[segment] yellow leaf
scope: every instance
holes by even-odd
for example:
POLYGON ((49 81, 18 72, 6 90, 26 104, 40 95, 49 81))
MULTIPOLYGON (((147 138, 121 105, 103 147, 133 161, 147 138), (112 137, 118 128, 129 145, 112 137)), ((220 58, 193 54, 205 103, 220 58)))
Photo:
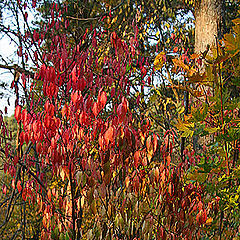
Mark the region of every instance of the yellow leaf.
POLYGON ((178 124, 176 124, 177 129, 180 131, 184 131, 188 129, 186 125, 179 119, 178 122, 178 124))
POLYGON ((213 219, 212 217, 208 218, 206 221, 206 225, 210 225, 212 223, 213 219))
POLYGON ((217 132, 219 129, 220 128, 206 128, 204 129, 210 133, 210 134, 213 133, 217 132))
POLYGON ((189 69, 189 66, 185 65, 187 64, 184 64, 182 60, 178 59, 172 59, 172 60, 174 64, 175 65, 181 68, 186 71, 189 71, 190 67, 189 69))
POLYGON ((116 18, 113 18, 111 23, 114 24, 117 20, 118 16, 114 17, 116 18))
POLYGON ((164 61, 165 52, 160 52, 156 57, 154 61, 154 66, 156 70, 159 70, 163 67, 164 61))
POLYGON ((192 137, 194 132, 195 131, 193 131, 188 128, 182 133, 181 137, 188 137, 188 136, 192 137))
POLYGON ((92 211, 92 212, 95 216, 97 212, 96 204, 96 202, 97 201, 93 200, 90 205, 90 207, 92 211))
POLYGON ((180 108, 178 113, 181 114, 185 111, 185 107, 182 107, 180 108))
POLYGON ((240 18, 237 18, 233 20, 231 21, 236 25, 240 24, 240 18))

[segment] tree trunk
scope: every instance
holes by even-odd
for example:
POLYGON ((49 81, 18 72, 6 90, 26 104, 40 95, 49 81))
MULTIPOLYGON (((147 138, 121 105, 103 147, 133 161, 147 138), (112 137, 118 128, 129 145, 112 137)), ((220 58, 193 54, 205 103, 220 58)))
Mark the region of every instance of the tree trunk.
POLYGON ((220 22, 221 24, 221 17, 223 1, 221 0, 198 0, 197 2, 196 0, 195 13, 195 52, 198 53, 202 52, 202 53, 206 50, 208 45, 213 46, 211 45, 216 46, 216 38, 220 39, 219 38, 221 35, 220 22))
MULTIPOLYGON (((211 47, 216 47, 217 38, 218 40, 222 37, 221 25, 222 19, 221 19, 223 8, 223 0, 197 0, 195 4, 195 53, 201 54, 202 59, 203 58, 202 64, 199 68, 201 74, 205 71, 205 63, 204 59, 206 54, 212 55, 211 47)), ((198 148, 209 144, 213 141, 213 136, 209 135, 207 136, 198 138, 198 136, 193 137, 193 145, 195 150, 200 149, 198 148)), ((205 93, 210 92, 211 95, 213 95, 213 89, 208 86, 202 86, 205 93)), ((202 101, 206 100, 203 96, 202 101)))

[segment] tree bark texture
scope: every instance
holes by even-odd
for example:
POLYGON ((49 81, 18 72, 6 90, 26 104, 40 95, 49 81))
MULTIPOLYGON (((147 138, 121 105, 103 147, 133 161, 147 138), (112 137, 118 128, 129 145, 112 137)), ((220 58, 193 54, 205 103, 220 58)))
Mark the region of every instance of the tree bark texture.
MULTIPOLYGON (((222 13, 224 4, 223 0, 196 0, 195 5, 195 53, 200 54, 203 61, 201 66, 199 66, 200 73, 203 73, 205 70, 205 65, 206 63, 204 59, 207 54, 212 56, 211 47, 216 47, 217 39, 221 39, 222 30, 221 32, 222 13)), ((210 144, 213 140, 213 136, 208 135, 204 137, 193 136, 193 144, 195 151, 201 146, 210 144)), ((202 86, 204 92, 206 93, 210 91, 211 95, 214 93, 212 87, 206 86, 202 86)), ((206 98, 202 98, 203 101, 206 98)))
POLYGON ((216 45, 216 38, 219 38, 221 35, 221 27, 220 29, 221 18, 222 12, 223 0, 198 0, 197 2, 196 0, 195 11, 195 52, 198 53, 203 52, 207 49, 207 45, 214 46, 216 45))

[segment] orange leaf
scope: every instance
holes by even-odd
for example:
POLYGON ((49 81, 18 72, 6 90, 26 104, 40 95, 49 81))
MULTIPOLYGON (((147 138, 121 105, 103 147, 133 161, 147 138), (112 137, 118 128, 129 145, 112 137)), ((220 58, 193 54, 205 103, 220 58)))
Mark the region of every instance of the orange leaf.
POLYGON ((68 106, 69 105, 65 104, 62 109, 61 111, 62 115, 63 118, 65 115, 68 116, 68 106))
POLYGON ((213 218, 211 217, 206 220, 206 225, 210 225, 213 221, 213 218))
POLYGON ((170 155, 167 155, 166 159, 167 163, 167 166, 169 166, 171 161, 171 159, 170 155))
POLYGON ((22 188, 20 179, 17 183, 17 186, 18 192, 21 192, 22 188))
POLYGON ((198 54, 193 54, 189 57, 192 59, 196 59, 200 57, 200 55, 198 54))
POLYGON ((136 151, 134 155, 134 164, 136 168, 138 167, 139 163, 140 155, 140 151, 136 151))
POLYGON ((128 188, 130 181, 130 180, 129 176, 126 176, 125 180, 126 188, 128 188))
POLYGON ((151 136, 149 136, 146 141, 146 146, 148 151, 149 151, 152 143, 151 138, 151 136))
POLYGON ((173 193, 173 184, 171 183, 170 182, 168 190, 170 195, 171 197, 173 193))
POLYGON ((49 189, 47 195, 50 202, 51 202, 51 189, 49 189))
POLYGON ((107 146, 108 144, 108 143, 113 141, 114 129, 112 126, 110 126, 105 133, 104 136, 107 146))
POLYGON ((94 102, 92 109, 94 116, 97 117, 98 113, 98 106, 96 102, 94 102))

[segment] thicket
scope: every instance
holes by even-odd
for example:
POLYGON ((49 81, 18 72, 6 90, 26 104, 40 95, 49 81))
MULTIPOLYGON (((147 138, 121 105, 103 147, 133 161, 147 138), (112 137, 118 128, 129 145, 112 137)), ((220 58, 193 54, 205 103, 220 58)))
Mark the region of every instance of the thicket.
MULTIPOLYGON (((222 239, 240 239, 239 180, 240 176, 239 159, 240 118, 239 111, 239 86, 240 18, 232 11, 228 18, 236 18, 227 22, 227 31, 221 40, 216 38, 216 45, 199 54, 194 53, 194 21, 190 11, 195 9, 193 1, 94 1, 32 2, 18 0, 17 2, 8 1, 1 3, 17 22, 10 28, 1 23, 1 32, 8 35, 16 43, 19 65, 12 65, 5 61, 0 67, 12 71, 14 78, 11 85, 16 97, 14 120, 0 116, 1 135, 0 140, 1 164, 4 172, 1 177, 2 185, 0 221, 0 235, 2 239, 222 239), (30 11, 38 15, 34 25, 30 24, 29 17, 30 11)), ((238 6, 230 2, 229 7, 238 6)))

